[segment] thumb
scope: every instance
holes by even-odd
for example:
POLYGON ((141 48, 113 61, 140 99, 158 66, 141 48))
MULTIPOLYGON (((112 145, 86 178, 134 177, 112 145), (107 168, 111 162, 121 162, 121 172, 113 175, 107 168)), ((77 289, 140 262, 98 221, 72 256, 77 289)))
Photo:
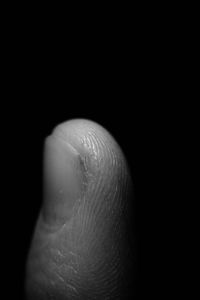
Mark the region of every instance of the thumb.
POLYGON ((132 217, 131 213, 132 197, 132 186, 126 162, 121 150, 110 134, 101 126, 91 121, 77 119, 61 124, 55 128, 51 136, 45 140, 44 153, 44 202, 36 226, 27 262, 26 291, 29 299, 124 299, 130 292, 132 281, 131 276, 134 272, 131 228, 132 217))

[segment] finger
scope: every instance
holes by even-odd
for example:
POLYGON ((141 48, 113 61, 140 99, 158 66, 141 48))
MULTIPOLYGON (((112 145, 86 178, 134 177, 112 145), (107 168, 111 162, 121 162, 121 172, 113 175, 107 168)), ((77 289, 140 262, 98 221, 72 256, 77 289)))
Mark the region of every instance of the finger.
POLYGON ((135 272, 132 268, 133 261, 130 240, 130 227, 131 216, 130 212, 131 202, 131 190, 132 186, 126 162, 123 154, 116 142, 106 130, 92 121, 82 120, 71 120, 56 127, 51 136, 46 139, 44 150, 44 202, 36 226, 27 264, 27 272, 26 289, 30 299, 125 299, 125 292, 130 288, 127 283, 131 283, 130 272, 135 272))

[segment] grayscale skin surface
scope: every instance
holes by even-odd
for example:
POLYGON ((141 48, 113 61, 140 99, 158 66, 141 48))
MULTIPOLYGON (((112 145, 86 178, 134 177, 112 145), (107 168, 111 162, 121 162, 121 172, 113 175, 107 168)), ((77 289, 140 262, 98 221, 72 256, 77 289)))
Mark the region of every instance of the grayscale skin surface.
POLYGON ((58 125, 44 142, 44 195, 43 204, 36 225, 27 261, 25 286, 27 299, 50 299, 73 300, 77 299, 86 300, 130 299, 134 292, 135 256, 134 245, 133 222, 134 214, 132 205, 134 200, 132 183, 125 158, 120 148, 114 139, 103 127, 89 120, 75 119, 58 125))

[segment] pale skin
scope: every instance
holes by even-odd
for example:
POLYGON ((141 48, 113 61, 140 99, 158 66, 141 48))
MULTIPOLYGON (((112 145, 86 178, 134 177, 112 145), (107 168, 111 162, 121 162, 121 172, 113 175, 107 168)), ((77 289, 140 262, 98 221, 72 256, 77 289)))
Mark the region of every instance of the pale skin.
POLYGON ((134 283, 136 268, 136 246, 134 234, 133 187, 127 164, 122 151, 112 136, 101 126, 91 121, 76 119, 62 123, 55 128, 51 136, 46 139, 44 149, 44 203, 38 218, 28 257, 25 287, 27 299, 59 299, 63 300, 70 299, 101 299, 130 299, 134 294, 134 283))

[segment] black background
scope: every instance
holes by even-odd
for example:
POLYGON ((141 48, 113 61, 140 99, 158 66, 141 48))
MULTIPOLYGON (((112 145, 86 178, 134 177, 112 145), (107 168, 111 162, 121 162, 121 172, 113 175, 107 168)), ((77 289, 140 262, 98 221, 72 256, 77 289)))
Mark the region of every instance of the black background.
POLYGON ((93 31, 88 23, 89 32, 81 27, 66 30, 66 34, 44 24, 42 27, 26 26, 13 27, 8 37, 9 43, 5 44, 5 92, 4 97, 6 105, 1 109, 2 119, 2 148, 6 154, 2 158, 2 165, 6 166, 3 175, 5 182, 2 186, 2 198, 3 206, 2 213, 3 227, 2 231, 3 259, 3 285, 6 289, 8 299, 22 298, 24 282, 24 268, 33 231, 42 200, 42 159, 44 139, 58 123, 75 118, 84 118, 92 120, 104 126, 115 138, 123 150, 129 164, 135 189, 136 230, 138 242, 137 299, 150 295, 160 297, 161 288, 164 280, 163 273, 168 262, 168 255, 165 255, 169 247, 166 243, 161 242, 165 230, 161 225, 165 215, 165 204, 166 190, 161 189, 165 179, 161 172, 167 162, 162 150, 168 148, 165 139, 166 133, 164 124, 168 102, 164 106, 162 101, 168 99, 169 90, 161 70, 165 68, 161 43, 158 52, 157 41, 146 26, 144 31, 140 23, 133 25, 129 17, 123 28, 110 26, 111 29, 96 27, 93 31))

